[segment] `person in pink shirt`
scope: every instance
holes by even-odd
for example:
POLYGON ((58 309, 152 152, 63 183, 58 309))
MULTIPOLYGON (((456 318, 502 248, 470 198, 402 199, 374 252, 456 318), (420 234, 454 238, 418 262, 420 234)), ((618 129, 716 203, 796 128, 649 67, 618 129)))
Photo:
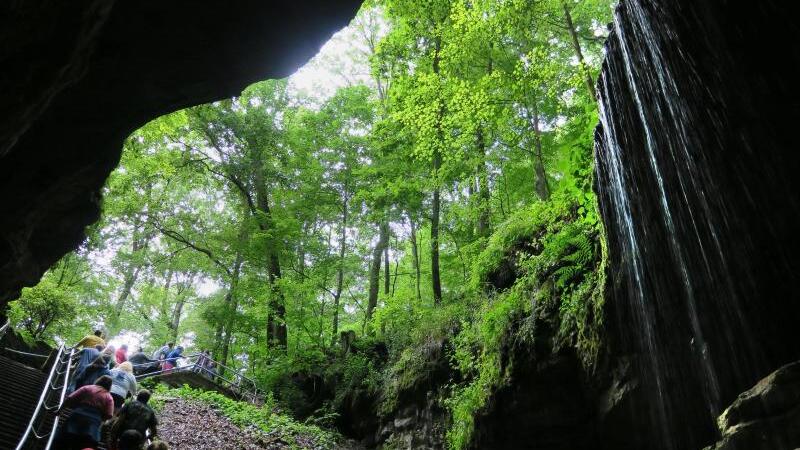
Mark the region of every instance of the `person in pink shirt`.
POLYGON ((113 400, 109 392, 112 385, 112 379, 105 375, 98 378, 94 384, 84 386, 74 392, 67 397, 60 408, 59 413, 67 408, 72 408, 72 412, 59 434, 55 448, 65 450, 96 448, 101 438, 100 428, 103 421, 111 418, 114 412, 113 400))
POLYGON ((115 355, 115 359, 117 364, 121 364, 126 361, 127 361, 127 354, 128 346, 124 343, 118 350, 117 348, 115 355))

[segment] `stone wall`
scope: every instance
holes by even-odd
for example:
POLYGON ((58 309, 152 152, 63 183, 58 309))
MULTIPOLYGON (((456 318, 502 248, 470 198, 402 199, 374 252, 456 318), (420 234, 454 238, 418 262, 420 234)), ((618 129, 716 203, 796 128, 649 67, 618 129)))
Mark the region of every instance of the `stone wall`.
POLYGON ((632 421, 638 431, 648 428, 663 448, 699 448, 715 439, 714 419, 736 395, 778 367, 799 357, 800 304, 797 286, 800 269, 800 191, 796 179, 800 169, 796 132, 800 101, 800 51, 795 44, 799 28, 794 20, 800 7, 796 2, 766 1, 748 4, 721 0, 621 0, 598 87, 602 123, 596 139, 596 185, 609 243, 611 294, 609 300, 614 353, 630 355, 650 400, 632 421))

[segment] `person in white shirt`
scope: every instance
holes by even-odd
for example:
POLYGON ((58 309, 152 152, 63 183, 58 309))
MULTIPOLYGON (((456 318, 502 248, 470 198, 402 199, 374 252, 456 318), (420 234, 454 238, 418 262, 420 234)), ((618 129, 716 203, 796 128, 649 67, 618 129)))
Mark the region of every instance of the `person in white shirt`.
POLYGON ((135 396, 137 391, 137 383, 133 373, 132 365, 128 360, 119 365, 111 371, 112 386, 110 390, 111 395, 114 402, 114 407, 115 413, 124 404, 125 400, 128 396, 135 396))

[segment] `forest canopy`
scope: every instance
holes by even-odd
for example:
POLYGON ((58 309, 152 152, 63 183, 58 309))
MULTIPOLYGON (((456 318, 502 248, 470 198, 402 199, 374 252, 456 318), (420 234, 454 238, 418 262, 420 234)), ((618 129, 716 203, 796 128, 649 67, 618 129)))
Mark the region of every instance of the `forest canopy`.
POLYGON ((257 82, 235 97, 178 111, 150 122, 126 139, 122 159, 104 189, 102 219, 88 230, 88 240, 49 270, 37 286, 25 289, 8 314, 16 327, 30 338, 72 343, 95 327, 118 341, 153 349, 167 341, 180 342, 194 350, 210 348, 217 360, 246 372, 266 387, 278 391, 286 375, 318 367, 340 353, 341 340, 349 333, 386 347, 386 366, 365 362, 358 382, 382 390, 402 389, 402 372, 422 343, 442 336, 454 343, 454 357, 465 376, 448 401, 455 422, 447 437, 454 448, 469 439, 470 413, 481 406, 488 385, 502 382, 492 355, 514 311, 530 311, 531 300, 545 291, 558 294, 563 326, 574 331, 576 342, 591 358, 592 344, 586 313, 596 307, 601 233, 592 186, 593 133, 598 119, 594 88, 612 10, 610 0, 386 0, 367 2, 353 22, 293 78, 257 82), (512 255, 518 263, 504 274, 498 267, 512 255))

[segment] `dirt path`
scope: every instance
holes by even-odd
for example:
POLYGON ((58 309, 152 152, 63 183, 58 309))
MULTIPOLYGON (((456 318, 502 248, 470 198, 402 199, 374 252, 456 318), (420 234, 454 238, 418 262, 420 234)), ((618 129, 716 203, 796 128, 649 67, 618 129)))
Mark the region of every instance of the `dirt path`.
MULTIPOLYGON (((171 450, 248 450, 257 449, 280 450, 292 448, 289 443, 276 436, 253 430, 243 430, 202 402, 180 399, 168 400, 159 415, 159 437, 168 443, 171 450)), ((315 449, 314 443, 309 438, 306 442, 301 436, 297 443, 304 449, 315 449)))

